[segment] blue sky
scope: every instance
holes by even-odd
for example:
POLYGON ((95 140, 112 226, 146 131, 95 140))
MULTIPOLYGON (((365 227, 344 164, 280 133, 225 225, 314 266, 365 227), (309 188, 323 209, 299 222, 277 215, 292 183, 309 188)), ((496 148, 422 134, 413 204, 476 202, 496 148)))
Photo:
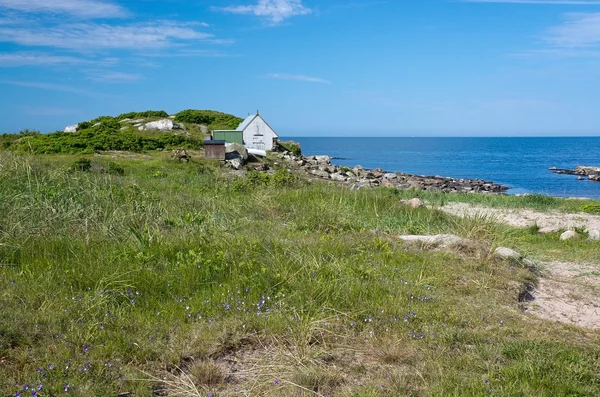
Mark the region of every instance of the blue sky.
POLYGON ((388 1, 334 0, 0 0, 0 132, 17 132, 24 128, 53 131, 73 123, 99 116, 161 108, 172 113, 188 108, 220 110, 243 117, 257 109, 282 136, 453 136, 600 135, 600 0, 392 0, 388 1))

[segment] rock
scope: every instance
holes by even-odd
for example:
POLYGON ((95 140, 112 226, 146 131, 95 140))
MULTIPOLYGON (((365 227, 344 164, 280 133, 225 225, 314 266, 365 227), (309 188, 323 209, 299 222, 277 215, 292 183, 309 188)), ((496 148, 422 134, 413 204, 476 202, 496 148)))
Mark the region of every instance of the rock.
POLYGON ((96 127, 101 125, 103 123, 99 122, 96 122, 98 123, 93 124, 92 127, 96 127))
POLYGON ((330 179, 341 182, 346 181, 346 176, 343 175, 339 173, 334 173, 329 175, 330 179))
POLYGON ((589 175, 588 177, 589 181, 595 181, 600 182, 600 174, 596 174, 598 175, 589 175))
POLYGON ((565 231, 565 232, 561 234, 560 239, 562 241, 564 241, 572 239, 578 237, 579 235, 577 232, 569 230, 570 231, 565 231))
POLYGON ((596 241, 600 240, 600 230, 596 229, 589 229, 588 231, 587 229, 588 239, 591 240, 596 241))
POLYGON ((312 174, 319 177, 324 178, 329 178, 329 173, 325 172, 327 171, 316 170, 312 170, 311 173, 312 174))
POLYGON ((210 131, 208 126, 204 124, 201 124, 200 127, 200 131, 205 134, 208 134, 210 131))
POLYGON ((585 179, 586 178, 582 176, 578 176, 577 179, 577 180, 581 181, 585 179))
POLYGON ((509 248, 503 247, 497 247, 494 251, 493 253, 494 257, 501 259, 508 259, 521 260, 522 258, 521 254, 509 248))
POLYGON ((472 247, 474 243, 470 240, 451 234, 441 234, 437 235, 404 235, 398 236, 398 239, 407 243, 418 244, 422 245, 425 249, 442 249, 457 248, 472 247))
POLYGON ((244 164, 243 160, 241 157, 237 157, 230 160, 227 160, 227 162, 233 169, 238 170, 242 169, 244 164))
POLYGON ((314 160, 319 164, 325 164, 329 165, 331 163, 331 159, 329 156, 323 155, 319 155, 321 156, 314 156, 314 160))
POLYGON ((66 127, 65 126, 64 132, 71 133, 77 132, 78 124, 73 124, 75 125, 70 125, 66 127))
POLYGON ((238 156, 239 156, 244 160, 242 161, 247 161, 248 157, 248 152, 246 148, 244 146, 237 143, 229 143, 225 145, 226 159, 234 158, 238 156))
POLYGON ((128 122, 133 120, 129 118, 128 118, 126 118, 119 121, 120 122, 128 122))
POLYGON ((406 204, 413 208, 420 208, 425 207, 425 206, 422 200, 418 198, 412 198, 406 202, 406 204))
POLYGON ((123 131, 128 129, 130 127, 121 127, 120 130, 123 131))
POLYGON ((142 119, 137 119, 129 121, 133 124, 139 124, 144 122, 146 120, 142 119))
POLYGON ((560 229, 560 227, 556 226, 547 226, 549 227, 545 227, 538 229, 538 233, 542 234, 546 234, 558 232, 560 229))
POLYGON ((179 125, 175 123, 169 119, 164 119, 156 121, 149 122, 137 128, 141 131, 143 130, 148 131, 168 131, 179 128, 179 125))
POLYGON ((388 180, 390 180, 397 179, 397 175, 394 173, 387 173, 383 175, 383 179, 388 180))

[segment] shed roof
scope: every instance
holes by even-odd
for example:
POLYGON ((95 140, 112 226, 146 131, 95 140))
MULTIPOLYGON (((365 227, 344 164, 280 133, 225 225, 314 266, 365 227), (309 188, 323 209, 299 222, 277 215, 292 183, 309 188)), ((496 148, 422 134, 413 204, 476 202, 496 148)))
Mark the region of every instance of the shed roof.
POLYGON ((225 140, 205 140, 204 143, 204 145, 225 145, 225 140))
POLYGON ((250 115, 243 121, 243 122, 238 125, 237 129, 238 131, 242 131, 260 114, 256 113, 258 114, 250 115))

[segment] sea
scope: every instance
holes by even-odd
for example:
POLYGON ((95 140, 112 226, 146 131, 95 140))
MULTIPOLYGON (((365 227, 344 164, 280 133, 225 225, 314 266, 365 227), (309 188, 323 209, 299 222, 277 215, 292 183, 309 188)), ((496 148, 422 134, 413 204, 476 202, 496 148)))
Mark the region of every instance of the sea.
POLYGON ((600 167, 600 137, 455 137, 382 137, 372 138, 350 137, 286 137, 281 140, 293 140, 300 143, 303 155, 330 155, 333 164, 351 167, 359 165, 369 169, 380 168, 386 171, 422 175, 434 175, 447 177, 490 180, 509 187, 508 194, 523 194, 528 193, 562 197, 584 197, 600 199, 600 182, 579 181, 576 176, 555 174, 549 171, 550 167, 573 169, 578 165, 595 166, 600 167))

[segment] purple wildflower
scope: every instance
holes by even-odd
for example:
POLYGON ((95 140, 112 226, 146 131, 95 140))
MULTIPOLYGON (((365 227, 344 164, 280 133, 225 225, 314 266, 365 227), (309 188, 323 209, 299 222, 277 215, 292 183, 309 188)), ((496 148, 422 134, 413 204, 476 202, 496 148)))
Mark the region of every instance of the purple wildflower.
POLYGON ((63 387, 63 391, 66 392, 67 392, 70 386, 70 384, 68 383, 63 387))
POLYGON ((279 385, 280 383, 280 382, 277 378, 274 382, 275 385, 279 385))
POLYGON ((83 347, 83 351, 86 352, 89 350, 89 346, 86 344, 84 344, 83 347))

